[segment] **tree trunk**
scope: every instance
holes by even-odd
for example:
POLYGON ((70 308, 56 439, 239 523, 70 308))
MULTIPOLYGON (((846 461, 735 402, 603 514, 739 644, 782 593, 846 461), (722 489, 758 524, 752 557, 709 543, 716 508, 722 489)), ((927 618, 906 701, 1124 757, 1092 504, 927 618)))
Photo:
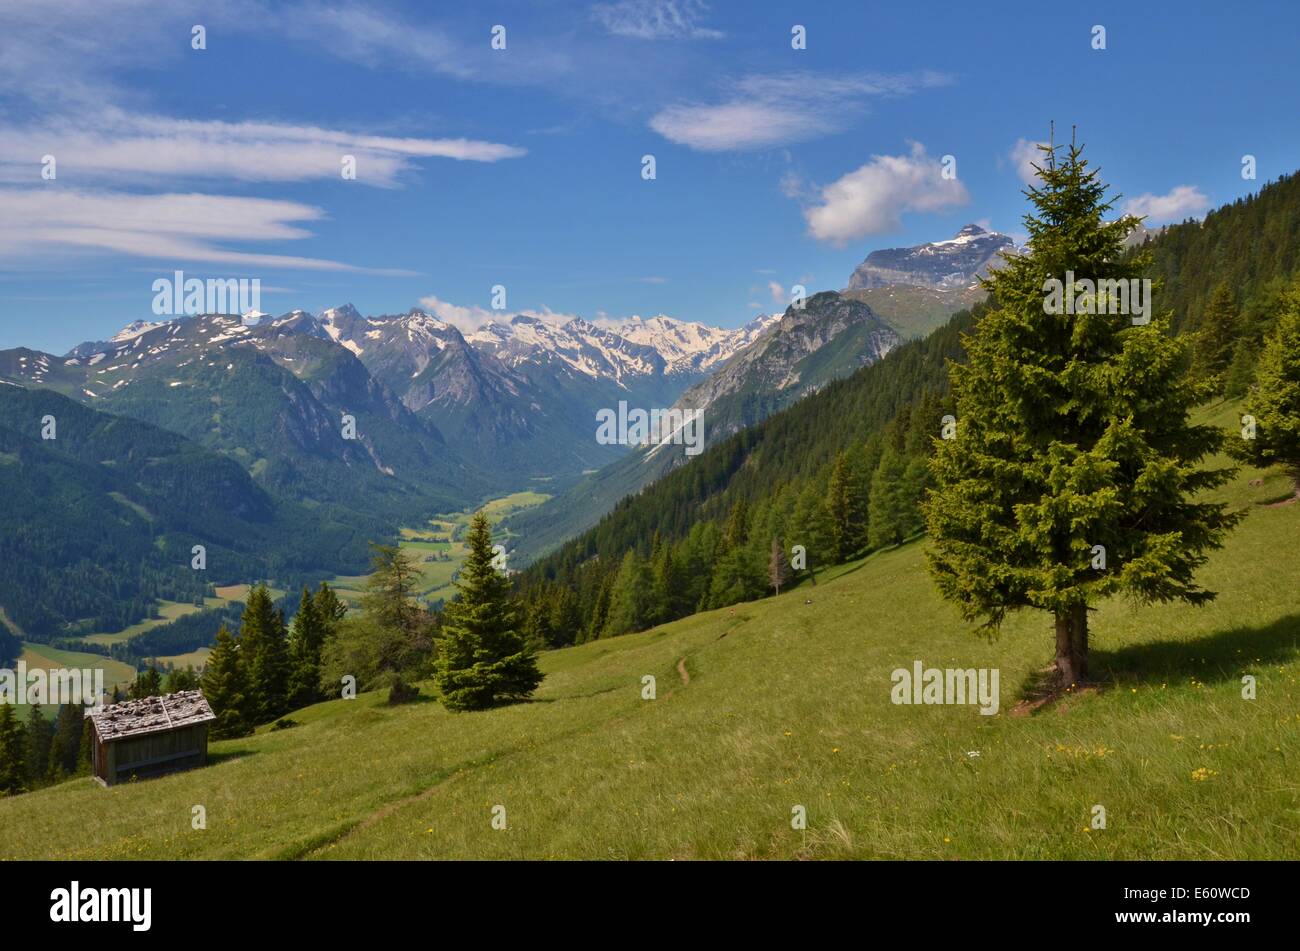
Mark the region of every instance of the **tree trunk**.
POLYGON ((1085 684, 1087 675, 1088 633, 1087 605, 1080 603, 1057 611, 1055 619, 1056 641, 1056 652, 1055 665, 1058 677, 1058 685, 1063 688, 1085 684))

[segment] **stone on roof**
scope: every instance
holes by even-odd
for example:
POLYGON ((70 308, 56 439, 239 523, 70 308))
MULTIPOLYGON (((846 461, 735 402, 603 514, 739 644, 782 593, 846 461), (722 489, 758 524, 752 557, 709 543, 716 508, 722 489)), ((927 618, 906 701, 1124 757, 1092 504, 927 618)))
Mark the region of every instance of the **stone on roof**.
POLYGON ((102 707, 89 713, 99 737, 105 741, 186 727, 217 719, 201 691, 193 690, 127 701, 102 707))

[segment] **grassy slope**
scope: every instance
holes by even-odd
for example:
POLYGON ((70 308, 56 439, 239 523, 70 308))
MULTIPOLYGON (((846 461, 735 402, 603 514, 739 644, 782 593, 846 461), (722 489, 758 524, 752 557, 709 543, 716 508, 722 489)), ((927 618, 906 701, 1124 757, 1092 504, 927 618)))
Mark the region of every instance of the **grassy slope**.
MULTIPOLYGON (((1202 573, 1221 598, 1208 608, 1106 604, 1094 615, 1094 669, 1110 685, 1031 715, 1011 714, 1017 691, 1050 657, 1050 626, 1044 616, 1017 616, 994 644, 972 638, 950 607, 937 601, 924 571, 922 542, 878 555, 778 598, 699 615, 650 632, 551 653, 542 658, 548 677, 533 703, 480 714, 450 715, 434 702, 387 709, 378 696, 327 703, 294 714, 297 728, 212 745, 214 764, 202 770, 104 791, 85 778, 0 803, 0 857, 558 857, 1284 858, 1300 853, 1300 506, 1256 507, 1202 573), (987 718, 971 707, 893 706, 889 672, 919 659, 928 666, 997 667, 1002 671, 1002 712, 987 718), (1107 807, 1108 829, 1086 831, 1093 804, 1107 807), (1258 700, 1242 700, 1240 676, 1258 677, 1258 700), (207 831, 189 828, 194 803, 207 807, 207 831), (657 677, 658 700, 639 699, 644 674, 657 677), (493 831, 490 809, 505 804, 510 828, 493 831), (794 805, 807 807, 808 831, 790 830, 794 805), (689 684, 676 671, 684 657, 689 684)), ((1251 488, 1247 470, 1227 492, 1239 506, 1280 495, 1279 476, 1251 488)))

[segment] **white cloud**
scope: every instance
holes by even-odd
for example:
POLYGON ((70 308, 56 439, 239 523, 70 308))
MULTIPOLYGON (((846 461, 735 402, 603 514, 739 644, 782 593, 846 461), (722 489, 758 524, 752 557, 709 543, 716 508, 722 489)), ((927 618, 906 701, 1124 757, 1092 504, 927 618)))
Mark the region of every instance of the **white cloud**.
POLYGON ((1160 224, 1203 215, 1210 205, 1209 199, 1195 186, 1180 184, 1164 195, 1146 193, 1125 201, 1123 211, 1128 214, 1146 217, 1146 224, 1160 224))
POLYGON ((96 176, 113 180, 154 182, 160 178, 225 178, 243 181, 296 181, 341 178, 343 155, 356 157, 356 182, 386 187, 395 185, 399 175, 411 168, 413 159, 438 157, 467 161, 493 162, 524 155, 525 149, 503 144, 459 138, 433 139, 388 137, 346 132, 313 126, 251 121, 237 123, 130 114, 110 108, 92 117, 63 118, 32 126, 0 125, 0 179, 13 182, 38 180, 41 155, 54 155, 60 177, 75 175, 80 181, 96 176))
POLYGON ((934 212, 969 203, 969 194, 960 180, 943 178, 941 162, 927 156, 921 143, 913 143, 910 155, 896 156, 872 156, 870 161, 820 190, 820 203, 803 210, 812 237, 839 245, 869 235, 889 232, 900 228, 902 214, 909 211, 934 212))
POLYGON ((1042 165, 1047 159, 1039 146, 1047 144, 1019 138, 1010 151, 1009 157, 1015 168, 1018 177, 1026 184, 1033 184, 1037 179, 1037 173, 1034 168, 1034 164, 1042 165))
POLYGON ((326 217, 320 208, 291 201, 198 194, 168 194, 148 195, 120 192, 74 190, 50 186, 28 190, 0 188, 0 258, 44 258, 53 251, 110 252, 168 262, 182 261, 220 263, 242 266, 324 271, 346 271, 395 275, 411 273, 396 269, 371 269, 330 260, 287 255, 240 252, 223 247, 217 242, 298 240, 312 236, 301 224, 326 217))
POLYGON ((722 101, 714 104, 686 103, 671 105, 651 118, 650 127, 669 140, 700 151, 754 150, 775 147, 841 131, 852 117, 863 110, 867 99, 908 94, 918 89, 945 84, 949 80, 941 74, 929 72, 913 75, 865 75, 832 77, 799 72, 746 76, 730 84, 722 101))
POLYGON ((768 283, 768 289, 774 304, 784 304, 787 293, 780 283, 774 280, 768 283))
POLYGON ((595 4, 591 9, 592 15, 609 33, 619 36, 651 40, 678 38, 695 39, 717 39, 723 36, 723 32, 702 26, 700 21, 708 14, 708 5, 698 0, 618 0, 618 2, 595 4))
MULTIPOLYGON (((431 315, 456 327, 463 332, 472 332, 494 322, 507 323, 517 316, 526 316, 555 325, 562 325, 578 317, 572 314, 556 312, 544 306, 540 309, 526 309, 518 311, 501 311, 484 308, 476 305, 464 306, 455 304, 431 294, 418 299, 419 306, 431 315)), ((600 324, 604 317, 593 322, 600 324)))
POLYGON ((500 313, 476 306, 465 307, 442 300, 435 295, 428 295, 419 299, 419 305, 430 314, 447 323, 455 326, 463 332, 470 332, 501 318, 500 313))

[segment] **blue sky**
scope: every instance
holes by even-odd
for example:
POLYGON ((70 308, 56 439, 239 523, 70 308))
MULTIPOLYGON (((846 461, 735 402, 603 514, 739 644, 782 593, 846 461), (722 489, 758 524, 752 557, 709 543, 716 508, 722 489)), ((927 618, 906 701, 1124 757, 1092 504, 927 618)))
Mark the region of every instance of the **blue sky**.
POLYGON ((1056 121, 1059 141, 1074 123, 1105 178, 1155 224, 1201 214, 1295 168, 1300 129, 1293 118, 1300 14, 1293 3, 1098 3, 1063 11, 1043 3, 710 3, 681 0, 510 3, 146 2, 17 0, 0 7, 0 348, 22 345, 59 352, 151 315, 152 281, 182 268, 187 276, 261 279, 263 311, 319 310, 351 300, 365 314, 424 308, 467 326, 488 316, 493 285, 506 287, 508 312, 550 312, 608 319, 661 313, 728 327, 786 306, 791 284, 838 289, 868 251, 948 237, 970 220, 1017 235, 1024 206, 1019 156, 1056 121), (1242 180, 1242 155, 1256 156, 1258 181, 1242 180), (357 179, 342 178, 342 155, 357 156, 357 179), (939 175, 943 155, 956 157, 956 180, 939 175), (807 49, 792 49, 793 25, 806 27, 807 49), (206 50, 192 50, 193 25, 206 28, 206 50), (493 26, 505 26, 505 50, 491 49, 493 26), (641 178, 644 155, 655 156, 655 180, 641 178), (1105 26, 1106 49, 1092 49, 1094 25, 1105 26), (56 178, 41 178, 43 156, 54 155, 56 178))

